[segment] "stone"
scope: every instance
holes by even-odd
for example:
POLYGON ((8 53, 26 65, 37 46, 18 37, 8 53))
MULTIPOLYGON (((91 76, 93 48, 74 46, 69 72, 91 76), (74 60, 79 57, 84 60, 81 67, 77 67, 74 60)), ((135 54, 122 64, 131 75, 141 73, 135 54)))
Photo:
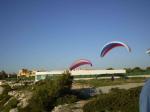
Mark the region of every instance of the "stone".
POLYGON ((18 112, 18 108, 13 108, 12 110, 11 108, 9 112, 18 112))
POLYGON ((4 88, 0 86, 0 96, 3 92, 4 90, 4 88))

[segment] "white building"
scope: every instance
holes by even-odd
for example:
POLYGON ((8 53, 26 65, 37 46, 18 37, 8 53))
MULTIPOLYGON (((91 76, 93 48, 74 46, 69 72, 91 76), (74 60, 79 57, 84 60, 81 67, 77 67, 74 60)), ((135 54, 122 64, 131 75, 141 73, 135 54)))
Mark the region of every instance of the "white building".
MULTIPOLYGON (((74 76, 75 81, 76 80, 83 79, 85 80, 86 79, 91 79, 99 77, 97 76, 112 74, 112 75, 115 74, 120 74, 118 75, 125 74, 126 72, 126 70, 73 70, 75 71, 70 71, 71 75, 74 76)), ((62 71, 56 71, 42 72, 36 72, 35 75, 35 81, 38 81, 44 79, 48 76, 58 76, 64 73, 63 69, 62 71)), ((108 77, 105 76, 105 78, 110 78, 110 76, 108 77)))

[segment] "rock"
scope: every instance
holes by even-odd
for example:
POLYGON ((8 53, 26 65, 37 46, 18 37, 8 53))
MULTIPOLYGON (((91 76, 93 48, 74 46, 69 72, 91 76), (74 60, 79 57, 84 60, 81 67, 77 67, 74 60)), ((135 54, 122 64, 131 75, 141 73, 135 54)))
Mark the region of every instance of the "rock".
POLYGON ((11 108, 9 112, 18 112, 18 108, 13 108, 12 110, 11 108))
POLYGON ((25 108, 28 104, 28 99, 26 98, 23 99, 22 100, 21 98, 20 103, 19 102, 17 106, 23 108, 25 108))
POLYGON ((5 80, 1 80, 0 83, 0 87, 2 85, 7 84, 5 80))
POLYGON ((0 85, 2 85, 2 81, 0 81, 0 85))
POLYGON ((52 112, 72 112, 70 109, 70 107, 69 109, 67 104, 63 105, 60 105, 54 108, 52 112))
POLYGON ((51 111, 53 112, 83 112, 82 107, 83 109, 83 106, 89 101, 86 101, 82 100, 84 101, 79 101, 73 104, 68 104, 60 105, 56 107, 51 111))
POLYGON ((29 99, 32 97, 32 92, 26 91, 12 91, 8 93, 8 95, 13 96, 19 101, 18 105, 16 105, 22 108, 25 108, 28 104, 29 99))
POLYGON ((0 86, 0 96, 3 92, 4 90, 4 88, 0 86))

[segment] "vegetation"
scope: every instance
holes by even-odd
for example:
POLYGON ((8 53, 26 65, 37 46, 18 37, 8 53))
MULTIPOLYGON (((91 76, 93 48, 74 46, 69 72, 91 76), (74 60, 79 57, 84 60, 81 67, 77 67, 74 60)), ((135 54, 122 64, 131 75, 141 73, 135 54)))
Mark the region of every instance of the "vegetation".
POLYGON ((63 76, 56 77, 52 79, 48 78, 48 77, 44 80, 38 82, 33 88, 33 96, 29 102, 29 104, 26 108, 22 109, 19 110, 22 112, 37 112, 50 111, 55 106, 59 104, 70 103, 76 101, 76 97, 72 95, 70 95, 71 93, 71 87, 73 78, 71 77, 69 72, 67 72, 62 75, 63 76))
POLYGON ((112 89, 110 93, 108 94, 103 94, 99 95, 92 100, 83 107, 84 112, 138 112, 139 110, 139 94, 141 90, 141 87, 137 87, 139 88, 135 88, 127 90, 118 89, 116 88, 117 89, 112 89))
POLYGON ((18 102, 16 98, 13 97, 9 99, 8 102, 4 107, 3 105, 2 112, 9 112, 10 109, 18 107, 17 106, 17 104, 18 102))
POLYGON ((128 83, 140 83, 145 81, 147 79, 145 78, 131 78, 127 79, 119 78, 121 79, 116 79, 113 81, 112 81, 109 79, 98 79, 84 80, 78 80, 74 82, 77 83, 84 85, 87 85, 95 87, 107 86, 114 85, 118 85, 128 83))
POLYGON ((8 94, 9 91, 11 91, 11 87, 8 85, 3 85, 2 88, 3 86, 4 90, 2 94, 0 96, 0 111, 2 109, 4 104, 10 99, 10 96, 8 94))
POLYGON ((132 69, 130 68, 125 69, 127 70, 127 75, 126 73, 127 77, 129 75, 150 75, 150 67, 145 68, 147 69, 141 69, 140 67, 136 67, 132 69))
POLYGON ((13 73, 12 74, 8 73, 6 73, 3 69, 0 73, 0 80, 5 80, 10 78, 11 80, 11 78, 14 79, 15 78, 16 79, 17 78, 17 74, 13 73))
POLYGON ((77 96, 73 95, 66 95, 62 97, 59 97, 56 101, 55 105, 69 104, 73 103, 77 101, 77 96))
POLYGON ((0 79, 8 78, 7 77, 7 75, 5 71, 1 71, 0 74, 0 79))
POLYGON ((19 76, 17 79, 17 81, 34 81, 35 80, 35 76, 28 76, 30 77, 23 76, 19 76))
MULTIPOLYGON (((125 68, 127 72, 125 75, 125 76, 129 76, 132 75, 130 76, 139 75, 150 75, 150 67, 148 67, 145 69, 143 69, 139 67, 135 67, 133 68, 125 68)), ((109 68, 106 70, 115 70, 113 68, 109 68)), ((107 75, 107 74, 106 73, 106 75, 107 75)))

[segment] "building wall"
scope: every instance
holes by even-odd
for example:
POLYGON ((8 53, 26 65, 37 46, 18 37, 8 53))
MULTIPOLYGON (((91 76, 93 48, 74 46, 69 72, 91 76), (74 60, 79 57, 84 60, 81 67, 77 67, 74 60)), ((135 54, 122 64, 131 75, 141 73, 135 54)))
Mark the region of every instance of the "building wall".
MULTIPOLYGON (((74 76, 75 79, 79 78, 77 79, 82 79, 87 78, 85 79, 90 78, 91 79, 97 77, 98 75, 109 74, 125 74, 126 72, 126 70, 76 70, 74 71, 70 71, 71 75, 74 76)), ((35 81, 39 81, 39 80, 47 78, 45 77, 47 76, 53 76, 60 75, 64 73, 64 71, 51 71, 49 72, 36 72, 35 77, 35 81)))
POLYGON ((71 71, 71 73, 73 76, 80 75, 95 75, 108 74, 120 74, 120 73, 122 74, 126 73, 126 70, 79 70, 75 71, 71 71))

